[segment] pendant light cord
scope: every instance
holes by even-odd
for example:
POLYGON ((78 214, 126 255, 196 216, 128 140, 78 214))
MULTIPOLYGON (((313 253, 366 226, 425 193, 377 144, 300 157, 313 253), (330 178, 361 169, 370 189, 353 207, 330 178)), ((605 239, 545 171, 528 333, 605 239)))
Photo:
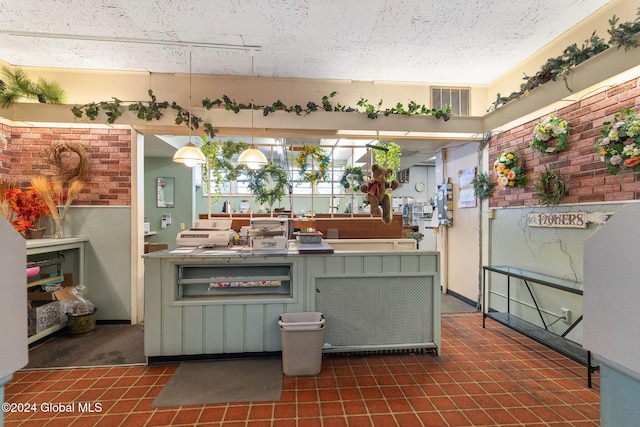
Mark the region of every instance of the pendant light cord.
POLYGON ((188 118, 189 124, 188 122, 189 132, 189 143, 193 142, 192 141, 192 116, 191 112, 192 96, 192 50, 190 47, 189 52, 189 94, 188 103, 189 101, 188 110, 188 118))
POLYGON ((254 89, 255 85, 254 78, 254 55, 251 55, 251 80, 252 78, 251 87, 252 96, 251 103, 251 146, 256 149, 254 142, 254 89))

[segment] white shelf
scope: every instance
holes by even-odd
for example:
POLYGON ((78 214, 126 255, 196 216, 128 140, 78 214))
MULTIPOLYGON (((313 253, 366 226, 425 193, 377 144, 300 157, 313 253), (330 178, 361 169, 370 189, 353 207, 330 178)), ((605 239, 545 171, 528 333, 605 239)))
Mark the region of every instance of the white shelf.
POLYGON ((31 336, 29 336, 27 341, 29 345, 30 344, 53 333, 66 327, 66 321, 64 321, 31 336))
MULTIPOLYGON (((80 286, 84 284, 85 280, 85 273, 84 269, 85 257, 85 243, 89 239, 85 236, 75 236, 60 239, 50 238, 26 240, 26 255, 37 255, 51 253, 59 253, 63 251, 75 251, 76 265, 73 272, 75 285, 80 286)), ((66 326, 66 320, 55 325, 40 332, 28 337, 28 343, 32 343, 61 329, 66 326)), ((39 282, 47 282, 53 280, 59 280, 59 277, 55 278, 47 278, 26 284, 28 288, 33 287, 39 282)))

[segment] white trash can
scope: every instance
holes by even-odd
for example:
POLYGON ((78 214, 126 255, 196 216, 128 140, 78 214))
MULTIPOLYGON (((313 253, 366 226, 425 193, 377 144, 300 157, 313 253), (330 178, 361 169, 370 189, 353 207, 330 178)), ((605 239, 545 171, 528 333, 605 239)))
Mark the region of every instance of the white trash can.
POLYGON ((285 313, 280 316, 279 323, 281 334, 283 373, 288 376, 310 376, 317 375, 321 370, 324 339, 325 318, 323 314, 318 312, 305 312, 301 313, 285 313))

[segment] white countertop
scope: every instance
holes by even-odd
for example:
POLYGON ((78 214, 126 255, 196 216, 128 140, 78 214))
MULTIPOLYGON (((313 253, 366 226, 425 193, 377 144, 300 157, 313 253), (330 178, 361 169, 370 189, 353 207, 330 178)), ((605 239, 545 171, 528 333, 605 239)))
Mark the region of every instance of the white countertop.
POLYGON ((40 239, 26 239, 26 249, 35 248, 51 246, 62 245, 76 243, 84 242, 88 241, 88 236, 70 236, 72 237, 58 238, 53 238, 49 237, 40 239))

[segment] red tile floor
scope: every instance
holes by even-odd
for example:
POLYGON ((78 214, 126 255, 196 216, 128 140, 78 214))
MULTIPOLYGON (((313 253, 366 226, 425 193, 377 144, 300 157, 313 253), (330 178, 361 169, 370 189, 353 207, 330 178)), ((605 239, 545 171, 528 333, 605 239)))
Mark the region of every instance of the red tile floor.
POLYGON ((179 364, 18 371, 5 389, 5 401, 36 405, 36 412, 4 413, 6 426, 274 426, 529 426, 599 426, 599 375, 594 373, 594 389, 586 388, 586 368, 488 319, 486 329, 482 329, 480 313, 442 315, 442 355, 394 354, 325 357, 320 375, 316 377, 284 378, 281 402, 237 403, 154 409, 150 405, 179 364), (68 405, 74 403, 73 412, 44 412, 53 403, 68 405), (79 412, 79 403, 91 403, 94 412, 79 412))

